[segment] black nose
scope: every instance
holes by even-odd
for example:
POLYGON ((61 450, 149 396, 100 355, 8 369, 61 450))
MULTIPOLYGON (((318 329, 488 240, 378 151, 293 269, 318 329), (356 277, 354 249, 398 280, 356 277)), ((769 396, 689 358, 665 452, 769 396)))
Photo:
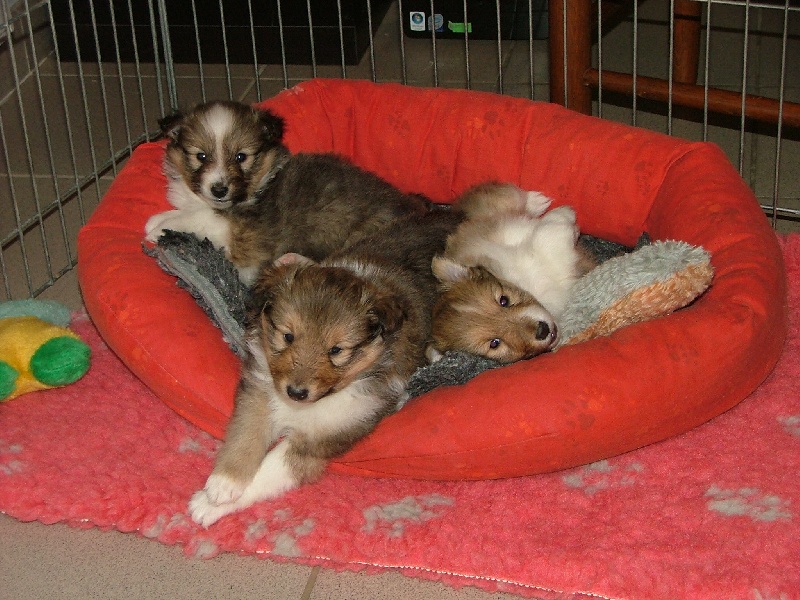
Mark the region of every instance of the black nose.
POLYGON ((286 391, 288 396, 294 400, 301 401, 307 399, 309 393, 308 389, 304 388, 297 388, 291 385, 287 385, 286 391))
POLYGON ((219 199, 224 198, 228 193, 229 189, 227 185, 220 183, 216 183, 211 186, 211 192, 213 196, 219 199))
POLYGON ((543 340, 547 339, 550 335, 550 328, 547 323, 543 321, 538 321, 535 337, 538 340, 543 340))

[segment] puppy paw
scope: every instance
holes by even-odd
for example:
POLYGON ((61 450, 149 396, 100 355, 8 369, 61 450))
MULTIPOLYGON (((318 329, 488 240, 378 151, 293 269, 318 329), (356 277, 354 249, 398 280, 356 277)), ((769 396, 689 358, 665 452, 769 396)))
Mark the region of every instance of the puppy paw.
POLYGON ((234 502, 240 498, 246 486, 224 474, 216 473, 212 473, 207 480, 204 490, 206 492, 209 502, 214 505, 221 505, 234 502))
POLYGON ((551 238, 554 240, 562 240, 566 243, 572 246, 576 243, 580 234, 574 209, 568 206, 562 206, 548 212, 541 220, 544 228, 551 232, 551 238))
POLYGON ((221 518, 237 510, 234 504, 224 504, 220 505, 212 503, 209 498, 207 491, 204 489, 196 492, 193 495, 188 505, 189 514, 194 522, 205 528, 210 526, 221 518))
POLYGON ((150 242, 155 243, 164 233, 165 229, 172 229, 168 225, 169 221, 174 219, 178 215, 178 210, 170 210, 151 216, 146 223, 145 228, 145 239, 150 242))
MULTIPOLYGON (((255 282, 261 268, 257 265, 256 266, 242 267, 237 267, 238 276, 241 283, 250 288, 255 282)), ((226 251, 226 257, 228 254, 227 249, 226 251)))
POLYGON ((556 222, 573 225, 576 223, 576 214, 573 208, 569 206, 561 206, 554 209, 547 213, 545 219, 552 222, 556 222))
POLYGON ((438 350, 431 344, 428 344, 425 350, 425 355, 429 365, 439 361, 443 357, 443 353, 438 350))
POLYGON ((523 192, 525 203, 525 212, 532 217, 539 217, 545 213, 550 206, 552 199, 539 192, 532 191, 523 192))

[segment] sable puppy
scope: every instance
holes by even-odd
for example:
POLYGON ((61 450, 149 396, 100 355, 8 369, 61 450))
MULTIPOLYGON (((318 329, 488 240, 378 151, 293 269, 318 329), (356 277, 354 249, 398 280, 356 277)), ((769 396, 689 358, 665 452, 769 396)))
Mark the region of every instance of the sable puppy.
POLYGON ((433 309, 432 322, 432 340, 425 352, 429 362, 436 362, 447 350, 458 350, 480 355, 505 363, 533 357, 550 349, 557 337, 557 327, 550 313, 531 295, 514 285, 499 279, 483 267, 468 267, 444 258, 435 258, 432 270, 441 283, 441 291, 433 309))
POLYGON ((420 196, 404 194, 377 176, 358 167, 341 157, 330 154, 291 154, 282 142, 284 123, 281 118, 268 111, 233 102, 211 102, 163 119, 161 125, 169 140, 163 167, 168 179, 167 199, 176 209, 155 215, 146 223, 146 239, 155 242, 165 229, 194 233, 200 239, 207 238, 218 248, 224 248, 227 256, 238 268, 243 281, 250 284, 259 265, 273 260, 287 252, 296 252, 318 260, 380 230, 395 219, 430 211, 431 204, 420 196))
POLYGON ((430 336, 430 313, 437 294, 437 282, 429 269, 433 255, 443 250, 447 235, 454 230, 461 218, 457 211, 437 211, 399 220, 381 235, 369 237, 319 262, 291 253, 280 257, 274 264, 262 269, 255 285, 247 357, 224 444, 204 488, 195 493, 188 506, 195 522, 207 527, 224 516, 319 478, 329 460, 344 453, 407 399, 405 387, 412 373, 425 363, 424 348, 430 336))
POLYGON ((228 248, 230 244, 230 226, 226 216, 233 207, 252 199, 263 182, 286 158, 287 152, 281 142, 284 129, 284 120, 268 111, 260 111, 245 104, 227 101, 214 101, 199 105, 185 113, 177 112, 160 120, 159 124, 168 141, 163 167, 167 180, 167 199, 176 209, 153 215, 145 225, 146 239, 155 242, 165 229, 193 233, 201 239, 208 238, 217 248, 228 248))
POLYGON ((468 217, 448 239, 445 252, 434 259, 432 268, 442 285, 442 294, 434 309, 433 340, 428 350, 428 360, 436 360, 446 350, 465 350, 504 362, 533 357, 552 348, 558 340, 557 321, 563 311, 574 282, 594 266, 592 258, 577 245, 578 235, 574 209, 564 206, 548 211, 551 200, 540 193, 524 191, 511 184, 488 183, 468 190, 456 204, 468 217))

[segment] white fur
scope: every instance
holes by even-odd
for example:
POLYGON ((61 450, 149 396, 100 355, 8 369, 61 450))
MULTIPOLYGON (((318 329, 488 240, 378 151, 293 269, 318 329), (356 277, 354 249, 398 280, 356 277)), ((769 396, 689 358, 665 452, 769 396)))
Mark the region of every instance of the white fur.
MULTIPOLYGON (((203 527, 209 526, 224 516, 248 507, 257 502, 276 497, 300 485, 286 462, 286 453, 290 442, 285 437, 295 431, 301 432, 310 437, 333 435, 351 426, 353 422, 371 418, 379 407, 370 393, 367 384, 362 381, 356 381, 344 389, 329 395, 312 404, 299 404, 281 395, 275 388, 267 363, 267 359, 259 344, 251 339, 249 347, 259 366, 251 372, 259 381, 269 398, 272 428, 272 439, 283 437, 265 456, 253 480, 244 486, 224 475, 211 473, 203 489, 195 493, 189 503, 189 511, 192 519, 203 527)), ((400 382, 390 382, 390 386, 400 382)))
POLYGON ((270 401, 275 428, 281 436, 293 430, 301 432, 310 437, 316 437, 333 434, 348 428, 354 423, 372 417, 379 407, 364 381, 357 380, 341 390, 326 396, 311 404, 297 403, 287 397, 285 399, 273 397, 270 401))
POLYGON ((171 210, 156 214, 149 218, 145 226, 146 240, 154 243, 168 230, 179 232, 191 233, 200 239, 208 239, 217 249, 227 249, 230 245, 230 226, 227 220, 212 210, 202 207, 195 209, 171 210))
POLYGON ((552 199, 539 192, 533 191, 523 191, 525 199, 525 209, 528 214, 533 217, 539 217, 543 215, 551 205, 552 199))
POLYGON ((234 482, 224 475, 211 474, 205 488, 195 493, 189 503, 189 512, 194 521, 204 527, 208 527, 224 516, 248 507, 257 502, 276 497, 299 486, 288 465, 285 457, 289 442, 283 439, 268 452, 252 481, 242 489, 234 482))
POLYGON ((227 220, 213 209, 206 200, 192 191, 170 162, 165 160, 164 170, 167 177, 167 200, 175 209, 156 214, 150 217, 145 226, 146 240, 155 243, 164 233, 166 229, 193 234, 201 240, 207 238, 217 249, 227 249, 230 245, 230 226, 227 220))
MULTIPOLYGON (((225 155, 224 142, 231 134, 233 127, 233 121, 231 113, 221 106, 214 106, 206 116, 205 123, 208 130, 214 132, 215 138, 214 157, 221 157, 225 155)), ((216 183, 227 184, 227 174, 224 163, 218 160, 214 160, 212 169, 205 172, 201 182, 202 195, 211 202, 215 202, 211 187, 216 183)), ((216 200, 216 204, 220 208, 227 208, 230 204, 224 202, 224 198, 216 200)))
MULTIPOLYGON (((526 216, 502 216, 490 235, 470 240, 468 262, 483 266, 497 277, 513 284, 532 294, 557 321, 564 311, 570 291, 579 275, 578 270, 580 255, 576 247, 578 232, 574 210, 569 207, 563 206, 544 213, 542 217, 526 216)), ((534 214, 543 206, 540 201, 534 214)))
MULTIPOLYGON (((214 167, 204 172, 200 187, 201 193, 197 194, 187 185, 180 172, 181 165, 175 165, 165 156, 164 171, 167 178, 167 200, 176 209, 156 214, 149 219, 145 226, 146 240, 155 243, 166 229, 193 234, 201 240, 207 238, 217 249, 227 249, 230 245, 230 226, 226 219, 218 214, 213 208, 223 209, 231 205, 223 199, 215 198, 210 188, 217 182, 227 183, 227 176, 223 163, 215 162, 214 167)), ((204 126, 215 134, 214 156, 224 156, 224 142, 231 132, 233 125, 232 115, 224 107, 216 106, 209 112, 204 121, 204 126)))

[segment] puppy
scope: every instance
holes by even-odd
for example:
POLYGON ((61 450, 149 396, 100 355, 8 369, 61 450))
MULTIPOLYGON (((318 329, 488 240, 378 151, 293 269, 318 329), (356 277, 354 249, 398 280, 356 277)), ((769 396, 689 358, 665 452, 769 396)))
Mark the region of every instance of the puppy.
POLYGON ((233 102, 212 102, 198 106, 185 114, 178 113, 161 121, 161 125, 169 139, 164 165, 168 181, 168 199, 175 209, 153 216, 146 225, 146 239, 155 242, 166 229, 192 233, 201 239, 207 238, 233 262, 245 283, 251 284, 260 265, 272 261, 286 252, 296 252, 318 260, 383 228, 395 219, 426 213, 432 204, 420 196, 404 194, 379 177, 352 164, 344 158, 330 154, 291 154, 283 144, 284 121, 268 111, 233 102))
POLYGON ((541 193, 524 191, 511 184, 488 183, 469 189, 456 203, 467 218, 448 239, 445 252, 433 260, 432 268, 442 285, 442 294, 434 309, 432 342, 428 350, 428 360, 436 360, 446 350, 465 350, 506 363, 535 356, 552 348, 558 341, 557 322, 565 307, 572 287, 578 278, 594 267, 593 258, 577 244, 578 232, 574 209, 564 206, 546 212, 552 201, 541 193))
POLYGON ((253 309, 248 330, 249 348, 225 442, 204 488, 193 495, 188 507, 194 521, 206 527, 226 515, 320 478, 328 461, 344 453, 407 399, 405 387, 412 373, 425 363, 424 348, 430 336, 430 316, 438 285, 429 267, 434 254, 443 250, 447 235, 453 231, 461 217, 455 212, 440 211, 400 220, 381 235, 367 238, 319 263, 290 252, 262 270, 253 289, 253 309))
POLYGON ((146 239, 154 243, 166 229, 191 233, 202 239, 207 238, 218 248, 230 248, 230 225, 225 215, 233 207, 253 199, 257 190, 269 175, 284 162, 288 153, 281 142, 284 129, 283 120, 270 112, 257 110, 247 105, 229 101, 214 101, 199 105, 186 113, 177 112, 160 120, 159 124, 168 141, 163 167, 167 180, 167 199, 174 209, 152 216, 145 225, 146 239))
POLYGON ((432 338, 425 352, 429 362, 436 362, 448 350, 459 350, 487 357, 503 364, 533 357, 550 349, 557 338, 557 327, 550 313, 530 294, 514 285, 499 279, 483 267, 469 267, 442 257, 433 260, 433 271, 440 282, 441 291, 432 312, 432 338))

